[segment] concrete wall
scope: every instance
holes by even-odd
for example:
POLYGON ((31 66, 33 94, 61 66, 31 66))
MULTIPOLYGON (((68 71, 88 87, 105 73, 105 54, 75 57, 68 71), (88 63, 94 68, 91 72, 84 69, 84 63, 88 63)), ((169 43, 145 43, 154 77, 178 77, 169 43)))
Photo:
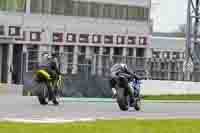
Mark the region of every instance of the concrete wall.
POLYGON ((80 33, 87 33, 112 34, 116 34, 125 35, 123 34, 149 35, 150 33, 150 27, 149 23, 144 21, 126 20, 119 20, 105 19, 103 18, 99 19, 83 17, 68 16, 50 15, 46 15, 32 14, 26 15, 14 13, 13 14, 9 13, 0 13, 1 20, 0 24, 15 25, 22 26, 27 30, 37 30, 43 28, 44 28, 50 32, 53 31, 62 31, 80 33))
POLYGON ((22 95, 23 87, 22 85, 7 84, 1 84, 0 82, 0 95, 20 95, 18 96, 22 95))
POLYGON ((141 6, 146 7, 150 7, 151 5, 151 0, 108 0, 110 1, 106 0, 72 0, 75 1, 82 1, 91 2, 104 3, 113 4, 126 5, 141 6))
MULTIPOLYGON (((176 95, 185 94, 200 94, 200 83, 198 82, 191 82, 167 81, 149 80, 144 80, 146 81, 142 81, 141 89, 141 93, 144 95, 157 95, 178 94, 176 95)), ((22 95, 22 91, 23 87, 22 85, 18 85, 4 84, 0 84, 0 95, 22 95)))
POLYGON ((146 81, 142 81, 142 86, 141 86, 142 91, 141 91, 143 95, 151 95, 174 94, 200 94, 200 83, 198 82, 190 82, 174 81, 167 81, 151 80, 144 80, 146 81))
MULTIPOLYGON (((151 95, 176 94, 200 94, 200 83, 192 82, 183 82, 169 81, 145 80, 147 81, 142 81, 141 92, 144 95, 151 95)), ((22 85, 18 85, 4 84, 0 84, 0 95, 22 95, 22 91, 23 87, 22 85)))
POLYGON ((2 79, 2 75, 1 77, 2 73, 2 53, 3 53, 2 49, 2 45, 0 45, 0 83, 2 79))

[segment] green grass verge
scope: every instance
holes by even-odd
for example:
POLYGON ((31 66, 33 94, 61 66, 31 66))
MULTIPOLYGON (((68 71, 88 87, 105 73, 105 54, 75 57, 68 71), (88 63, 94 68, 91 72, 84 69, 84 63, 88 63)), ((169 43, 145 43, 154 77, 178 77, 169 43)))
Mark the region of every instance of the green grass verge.
POLYGON ((200 131, 200 125, 199 127, 200 120, 115 120, 117 121, 114 120, 110 121, 102 121, 83 123, 76 123, 54 124, 33 124, 13 123, 1 122, 0 125, 0 132, 3 133, 199 133, 200 131))
POLYGON ((143 96, 144 100, 200 100, 200 95, 159 95, 157 96, 143 96))

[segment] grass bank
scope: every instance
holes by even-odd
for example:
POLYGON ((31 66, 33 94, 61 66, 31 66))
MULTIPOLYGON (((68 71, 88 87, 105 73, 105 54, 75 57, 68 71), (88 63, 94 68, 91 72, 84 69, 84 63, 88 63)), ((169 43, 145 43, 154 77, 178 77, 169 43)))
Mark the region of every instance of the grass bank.
POLYGON ((143 99, 146 100, 200 100, 200 95, 162 95, 154 96, 156 95, 152 96, 148 95, 150 96, 143 96, 143 99))
POLYGON ((200 120, 113 120, 109 121, 100 121, 84 123, 76 123, 54 124, 34 124, 16 123, 0 122, 0 132, 3 133, 67 133, 65 132, 72 133, 199 133, 200 129, 200 125, 199 127, 200 120))

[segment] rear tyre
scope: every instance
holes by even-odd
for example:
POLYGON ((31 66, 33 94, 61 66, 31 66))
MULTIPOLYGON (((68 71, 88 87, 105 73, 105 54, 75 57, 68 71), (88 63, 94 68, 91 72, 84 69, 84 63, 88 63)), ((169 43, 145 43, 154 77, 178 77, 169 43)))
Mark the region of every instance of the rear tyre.
POLYGON ((124 89, 125 88, 118 88, 117 91, 117 101, 119 108, 123 111, 127 111, 129 107, 128 108, 128 104, 127 97, 123 94, 125 94, 124 89))

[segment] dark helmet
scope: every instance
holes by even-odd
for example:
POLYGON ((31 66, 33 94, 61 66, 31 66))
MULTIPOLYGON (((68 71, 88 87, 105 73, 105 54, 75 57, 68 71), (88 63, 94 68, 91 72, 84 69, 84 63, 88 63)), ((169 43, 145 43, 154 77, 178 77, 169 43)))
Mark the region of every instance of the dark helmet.
POLYGON ((57 56, 56 52, 52 52, 52 54, 51 54, 53 58, 57 57, 57 56))

